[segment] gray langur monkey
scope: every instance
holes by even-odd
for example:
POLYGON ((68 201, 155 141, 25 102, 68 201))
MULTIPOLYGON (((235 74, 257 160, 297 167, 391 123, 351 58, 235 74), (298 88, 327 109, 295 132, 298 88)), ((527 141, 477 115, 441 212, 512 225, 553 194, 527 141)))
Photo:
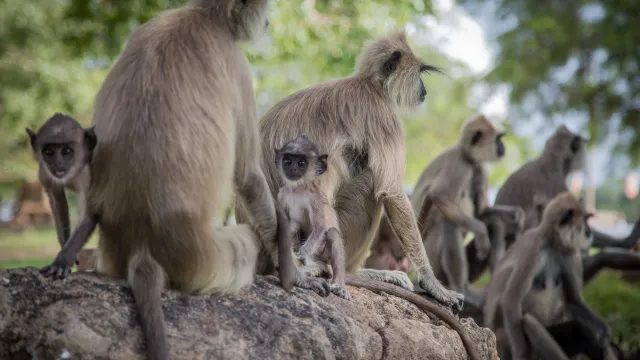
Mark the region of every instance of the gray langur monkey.
POLYGON ((83 199, 90 182, 90 172, 89 167, 94 149, 97 143, 97 138, 93 127, 85 129, 71 116, 60 113, 54 113, 40 128, 37 133, 29 128, 25 129, 30 139, 30 143, 39 167, 38 172, 39 180, 47 193, 53 214, 58 241, 62 249, 68 240, 71 233, 68 204, 65 190, 70 190, 78 193, 81 217, 85 212, 83 199))
POLYGON ((496 335, 500 359, 530 359, 535 355, 544 360, 566 359, 581 352, 595 359, 601 359, 612 356, 609 345, 610 331, 605 323, 591 310, 582 297, 580 250, 590 246, 591 233, 586 221, 592 214, 586 212, 580 202, 567 191, 558 195, 548 204, 538 225, 524 233, 521 238, 511 246, 495 269, 487 289, 484 307, 484 325, 492 329, 496 335), (568 313, 570 320, 564 320, 568 313))
MULTIPOLYGON (((284 235, 288 222, 270 194, 260 164, 261 158, 255 101, 250 65, 238 43, 252 39, 267 29, 268 0, 192 0, 187 6, 163 12, 134 30, 96 95, 93 122, 99 140, 90 166, 92 177, 86 200, 87 212, 68 240, 76 252, 84 245, 92 231, 99 225, 99 242, 96 251, 96 271, 114 277, 128 279, 141 323, 148 356, 151 360, 167 360, 169 356, 161 297, 162 290, 167 286, 186 294, 209 293, 236 293, 253 282, 259 251, 264 250, 279 269, 282 287, 289 289, 293 284, 312 289, 325 296, 329 293, 328 283, 323 279, 303 276, 293 264, 290 243, 284 235), (221 216, 236 187, 238 199, 248 209, 249 224, 215 227, 213 222, 221 216), (289 246, 277 246, 277 242, 288 242, 289 246)), ((53 267, 68 267, 68 263, 53 263, 53 267)))
POLYGON ((418 180, 411 196, 411 203, 417 216, 418 225, 422 232, 427 253, 432 262, 434 271, 439 279, 456 291, 464 292, 467 299, 477 307, 482 303, 480 296, 471 292, 468 286, 468 272, 466 256, 463 242, 466 231, 475 233, 477 256, 482 259, 487 258, 491 246, 486 225, 473 215, 477 214, 503 214, 514 218, 518 212, 513 207, 489 207, 484 189, 471 193, 474 169, 486 163, 496 162, 502 159, 505 153, 505 147, 501 139, 505 134, 496 128, 486 117, 480 114, 466 121, 462 128, 458 143, 438 155, 425 169, 418 180))
MULTIPOLYGON (((434 275, 424 249, 415 218, 403 186, 405 153, 402 123, 396 113, 397 107, 414 107, 424 102, 427 92, 421 78, 422 73, 438 70, 416 57, 407 42, 405 32, 399 31, 367 42, 359 55, 354 73, 350 76, 316 84, 290 95, 271 108, 259 121, 262 141, 262 166, 273 197, 283 185, 272 157, 274 149, 288 140, 304 134, 320 148, 328 152, 328 165, 326 173, 317 180, 328 202, 336 211, 345 246, 347 272, 358 272, 363 276, 392 283, 410 289, 414 288, 405 272, 361 269, 384 208, 405 252, 417 270, 420 286, 436 301, 460 311, 464 302, 464 296, 443 286, 434 275)), ((239 223, 246 221, 244 206, 236 206, 236 213, 239 223)))
MULTIPOLYGON (((509 176, 498 192, 495 203, 500 205, 515 206, 521 207, 526 212, 525 230, 536 226, 540 211, 534 201, 534 195, 552 198, 562 192, 568 191, 567 178, 571 172, 582 169, 585 165, 586 153, 586 139, 572 132, 562 124, 547 141, 543 151, 538 157, 528 162, 515 172, 509 176)), ((604 233, 593 230, 593 246, 604 249, 597 254, 593 255, 583 252, 583 263, 585 274, 585 283, 604 267, 624 270, 640 268, 640 257, 626 250, 634 245, 640 233, 640 220, 638 220, 630 234, 623 241, 616 240, 604 233)), ((507 248, 514 242, 515 238, 507 236, 507 248)))
POLYGON ((345 264, 344 245, 338 226, 338 222, 335 211, 327 202, 316 180, 320 176, 327 170, 327 154, 320 154, 316 145, 303 135, 289 141, 280 148, 275 148, 275 162, 280 171, 285 185, 279 190, 277 198, 286 213, 289 220, 289 236, 292 238, 294 249, 304 265, 301 271, 312 276, 319 276, 329 272, 326 264, 330 259, 332 276, 331 292, 346 299, 352 298, 345 288, 345 264))

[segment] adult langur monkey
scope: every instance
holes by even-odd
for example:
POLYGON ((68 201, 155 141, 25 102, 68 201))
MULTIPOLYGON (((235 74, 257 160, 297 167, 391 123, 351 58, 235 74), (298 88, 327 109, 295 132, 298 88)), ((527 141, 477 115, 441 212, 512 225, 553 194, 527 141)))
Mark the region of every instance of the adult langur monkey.
POLYGON ((498 129, 483 115, 479 114, 466 121, 463 125, 458 142, 444 151, 428 164, 422 173, 416 184, 410 199, 414 211, 417 215, 418 225, 422 232, 428 256, 432 259, 434 271, 440 280, 457 291, 464 292, 468 302, 477 307, 481 306, 482 298, 469 289, 466 255, 464 249, 463 236, 468 230, 476 235, 476 250, 483 253, 480 258, 488 257, 491 245, 485 223, 476 218, 476 214, 494 214, 512 218, 522 216, 517 208, 508 206, 489 206, 487 201, 483 175, 473 177, 476 168, 483 169, 484 164, 501 161, 505 153, 505 148, 501 139, 505 134, 498 129))
POLYGON ((606 324, 591 310, 582 297, 579 250, 590 246, 591 233, 587 221, 590 216, 576 198, 568 192, 558 194, 548 205, 539 223, 524 233, 521 238, 512 245, 496 267, 487 290, 484 308, 484 325, 492 329, 496 334, 500 359, 523 359, 538 358, 548 360, 568 360, 570 356, 582 353, 593 359, 611 359, 615 357, 609 344, 610 331, 606 324))
MULTIPOLYGON (((366 43, 359 56, 354 73, 350 76, 317 84, 290 95, 271 108, 260 121, 260 134, 262 138, 262 166, 274 198, 282 184, 273 157, 274 151, 292 138, 305 135, 328 155, 328 170, 318 180, 327 200, 336 210, 345 246, 347 272, 360 271, 361 275, 414 289, 406 273, 368 269, 361 269, 384 208, 405 252, 417 270, 420 286, 436 301, 460 311, 464 302, 463 294, 445 288, 435 277, 426 254, 410 204, 403 188, 403 176, 405 164, 404 140, 402 123, 395 111, 397 107, 414 107, 424 102, 427 92, 420 77, 421 73, 437 70, 416 57, 407 42, 405 32, 395 32, 366 43)), ((244 206, 236 206, 236 212, 239 224, 245 219, 244 206)))
MULTIPOLYGON (((584 167, 586 152, 585 138, 573 133, 565 126, 561 125, 547 141, 541 155, 525 164, 518 170, 509 176, 497 194, 495 203, 499 205, 521 206, 526 212, 525 231, 537 225, 538 214, 540 210, 534 205, 534 194, 551 198, 562 192, 569 191, 566 182, 569 174, 584 167)), ((627 251, 616 251, 612 249, 608 249, 592 256, 583 251, 583 263, 585 275, 596 273, 599 269, 606 267, 623 270, 640 268, 640 262, 638 256, 627 251)), ((616 241, 605 234, 593 231, 594 247, 608 247, 631 248, 640 233, 640 219, 636 224, 631 234, 624 241, 616 241)), ((507 246, 511 245, 513 238, 507 238, 507 246)))
POLYGON ((328 284, 322 279, 302 276, 293 265, 290 251, 283 245, 278 252, 276 242, 278 229, 288 226, 282 210, 275 207, 259 163, 261 157, 254 95, 250 66, 238 43, 255 37, 267 29, 267 0, 194 0, 185 7, 164 12, 136 29, 129 38, 123 51, 109 72, 96 98, 93 122, 98 140, 90 167, 92 178, 86 198, 88 211, 67 241, 80 249, 98 223, 100 236, 97 251, 97 271, 128 280, 140 317, 150 359, 169 359, 160 294, 166 285, 184 293, 235 293, 253 282, 259 248, 265 249, 275 265, 280 259, 281 281, 286 289, 292 282, 328 295, 328 284), (239 200, 248 210, 251 225, 215 227, 214 220, 221 217, 236 185, 239 200))

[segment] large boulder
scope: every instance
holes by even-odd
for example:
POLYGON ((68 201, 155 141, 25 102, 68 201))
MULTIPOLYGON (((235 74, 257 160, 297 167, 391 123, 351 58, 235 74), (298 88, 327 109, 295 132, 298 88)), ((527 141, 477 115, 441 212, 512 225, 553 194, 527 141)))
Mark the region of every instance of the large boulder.
MULTIPOLYGON (((467 359, 468 355, 458 334, 431 314, 425 314, 412 304, 396 297, 351 287, 352 300, 348 301, 333 295, 323 298, 312 292, 296 288, 290 294, 281 289, 276 278, 259 276, 253 285, 237 295, 215 295, 185 296, 168 290, 163 294, 164 312, 172 359, 391 359, 427 359, 444 360, 467 359)), ((140 326, 130 290, 121 282, 91 273, 75 272, 62 282, 43 278, 36 268, 0 269, 0 359, 145 359, 140 326)), ((489 329, 479 327, 470 318, 460 320, 483 359, 497 359, 495 336, 489 329)))

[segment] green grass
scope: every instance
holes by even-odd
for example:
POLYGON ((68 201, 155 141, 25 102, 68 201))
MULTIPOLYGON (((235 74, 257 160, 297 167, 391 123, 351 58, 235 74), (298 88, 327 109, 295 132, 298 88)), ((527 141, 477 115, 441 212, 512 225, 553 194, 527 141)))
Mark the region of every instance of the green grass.
POLYGON ((19 268, 31 266, 41 268, 49 264, 53 261, 53 257, 49 258, 38 258, 30 259, 16 260, 12 260, 0 261, 0 268, 19 268))
MULTIPOLYGON (((22 252, 30 250, 44 250, 59 249, 59 246, 55 229, 49 228, 44 229, 39 229, 20 231, 5 230, 0 231, 0 254, 4 254, 17 251, 22 252)), ((95 247, 97 243, 97 235, 95 232, 85 247, 95 247)))

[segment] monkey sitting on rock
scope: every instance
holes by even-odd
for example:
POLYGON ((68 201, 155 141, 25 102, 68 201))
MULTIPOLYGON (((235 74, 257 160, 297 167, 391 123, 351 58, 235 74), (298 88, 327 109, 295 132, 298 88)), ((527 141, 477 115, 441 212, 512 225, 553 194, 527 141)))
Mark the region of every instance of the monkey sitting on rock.
POLYGON ((294 249, 304 265, 301 270, 311 276, 318 276, 329 272, 326 263, 331 258, 331 269, 333 273, 331 291, 335 294, 346 299, 350 299, 350 293, 344 288, 345 282, 345 265, 344 244, 338 227, 338 223, 335 211, 328 203, 315 180, 327 170, 327 154, 320 154, 316 145, 303 135, 288 142, 279 149, 275 148, 275 162, 281 172, 282 180, 285 185, 280 189, 277 198, 286 213, 289 220, 289 235, 292 239, 294 249))
POLYGON ((609 344, 610 331, 605 323, 591 310, 582 297, 580 250, 590 246, 591 232, 586 221, 590 216, 576 198, 567 191, 556 196, 546 207, 538 225, 524 233, 508 250, 496 268, 487 289, 484 307, 484 324, 495 332, 498 345, 498 352, 501 359, 525 359, 566 360, 571 356, 582 353, 593 359, 615 359, 609 344))
MULTIPOLYGON (((90 171, 89 166, 97 140, 93 127, 85 129, 71 116, 60 113, 56 113, 40 127, 37 133, 26 127, 26 132, 29 136, 32 149, 39 166, 39 180, 47 193, 53 214, 58 241, 62 249, 70 236, 70 225, 68 204, 65 191, 66 189, 76 192, 79 197, 79 204, 81 216, 86 212, 83 199, 90 182, 90 171)), ((69 254, 77 264, 76 254, 69 254)))

